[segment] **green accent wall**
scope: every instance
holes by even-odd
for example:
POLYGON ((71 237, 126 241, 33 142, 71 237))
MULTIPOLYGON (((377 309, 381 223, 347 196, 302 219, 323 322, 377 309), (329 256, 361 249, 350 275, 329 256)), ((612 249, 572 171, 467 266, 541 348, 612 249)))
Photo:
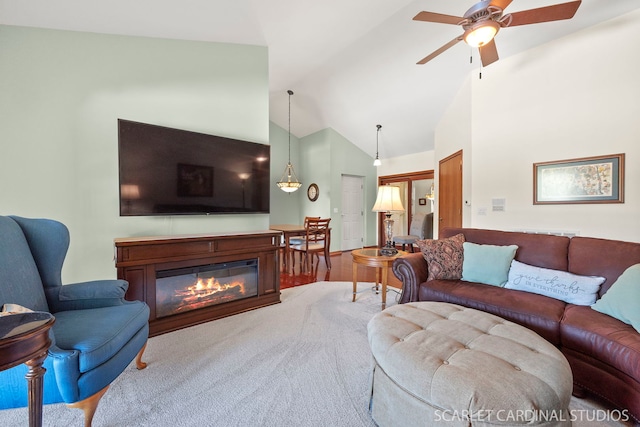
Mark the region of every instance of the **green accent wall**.
MULTIPOLYGON (((302 187, 298 191, 291 193, 286 193, 278 188, 276 183, 281 179, 289 158, 289 136, 288 131, 270 121, 270 125, 271 163, 271 173, 270 224, 297 224, 301 223, 300 204, 301 196, 304 192, 302 187)), ((299 141, 294 135, 291 135, 291 161, 298 179, 302 181, 302 177, 298 173, 300 164, 299 160, 300 156, 299 141)))
POLYGON ((370 211, 375 201, 377 189, 377 172, 373 164, 373 158, 353 144, 335 130, 328 128, 300 139, 300 155, 304 194, 301 203, 301 217, 308 216, 314 216, 331 217, 332 236, 331 251, 340 251, 342 240, 342 175, 360 176, 364 178, 363 222, 364 230, 364 246, 376 246, 376 214, 370 211), (320 193, 317 202, 310 202, 306 196, 306 190, 312 182, 318 184, 320 193))
MULTIPOLYGON (((269 144, 268 53, 267 47, 121 36, 9 26, 0 25, 0 139, 2 146, 0 161, 0 214, 52 218, 65 223, 70 229, 71 245, 63 273, 64 282, 116 277, 113 259, 113 239, 117 237, 184 234, 210 232, 264 230, 269 226, 269 215, 239 215, 144 217, 120 217, 118 203, 117 124, 119 118, 269 144)), ((280 169, 281 160, 273 158, 271 168, 280 169)))

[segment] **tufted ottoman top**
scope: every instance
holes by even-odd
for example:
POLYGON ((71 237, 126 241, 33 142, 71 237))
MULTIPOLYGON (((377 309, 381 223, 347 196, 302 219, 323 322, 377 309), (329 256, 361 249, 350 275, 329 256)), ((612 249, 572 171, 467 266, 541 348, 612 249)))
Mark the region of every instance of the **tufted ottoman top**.
POLYGON ((418 302, 393 306, 374 316, 368 325, 369 342, 376 364, 396 386, 444 416, 466 417, 470 420, 482 420, 488 424, 519 425, 535 425, 542 417, 566 417, 572 389, 572 374, 568 363, 559 350, 535 333, 521 326, 484 312, 452 304, 436 302, 418 302))

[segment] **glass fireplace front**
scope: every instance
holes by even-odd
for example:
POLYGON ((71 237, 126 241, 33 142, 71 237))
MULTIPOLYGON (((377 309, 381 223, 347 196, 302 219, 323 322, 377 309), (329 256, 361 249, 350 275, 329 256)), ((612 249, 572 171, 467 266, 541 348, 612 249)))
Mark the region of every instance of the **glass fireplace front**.
POLYGON ((159 271, 156 274, 156 317, 163 317, 181 313, 209 306, 228 302, 258 295, 258 259, 247 260, 213 264, 201 266, 159 271))

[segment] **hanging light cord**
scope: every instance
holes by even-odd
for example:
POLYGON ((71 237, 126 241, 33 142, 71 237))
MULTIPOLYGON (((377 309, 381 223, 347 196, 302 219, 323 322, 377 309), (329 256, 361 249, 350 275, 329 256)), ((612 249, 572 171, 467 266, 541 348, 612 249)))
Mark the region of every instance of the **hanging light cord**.
POLYGON ((288 144, 289 148, 288 157, 288 162, 290 165, 290 151, 291 131, 291 97, 294 93, 290 90, 286 91, 289 95, 289 101, 288 122, 288 130, 289 128, 288 137, 288 144))
POLYGON ((288 124, 289 128, 288 133, 288 162, 285 168, 284 172, 280 181, 276 183, 280 189, 288 193, 293 192, 300 188, 302 184, 298 179, 296 175, 292 164, 291 163, 291 95, 293 95, 293 91, 287 89, 287 93, 289 94, 289 105, 288 124))
POLYGON ((377 129, 376 138, 376 156, 373 165, 376 166, 376 167, 381 165, 381 162, 379 158, 379 133, 382 126, 378 124, 377 126, 376 124, 377 129))

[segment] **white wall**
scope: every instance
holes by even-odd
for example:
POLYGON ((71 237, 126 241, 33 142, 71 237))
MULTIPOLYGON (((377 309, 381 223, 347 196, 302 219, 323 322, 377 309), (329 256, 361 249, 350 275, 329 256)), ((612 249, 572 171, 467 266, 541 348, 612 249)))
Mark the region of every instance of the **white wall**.
POLYGON ((242 231, 268 228, 268 215, 219 215, 208 217, 119 217, 118 201, 117 119, 121 118, 263 143, 269 143, 268 68, 267 48, 263 47, 118 36, 6 26, 0 26, 0 140, 3 149, 0 158, 0 214, 58 219, 70 228, 71 244, 63 272, 64 282, 116 277, 113 256, 113 239, 119 237, 225 231, 242 231))
POLYGON ((636 11, 510 58, 502 59, 484 70, 481 80, 471 75, 471 94, 463 92, 451 105, 470 101, 471 109, 470 122, 464 109, 452 108, 441 122, 436 137, 436 161, 460 148, 464 148, 465 200, 471 200, 471 207, 465 207, 465 226, 511 230, 574 231, 584 236, 640 241, 640 123, 639 83, 637 76, 640 59, 634 54, 640 47, 640 11, 636 11), (625 204, 533 205, 533 163, 618 153, 626 153, 625 204), (506 213, 491 212, 491 198, 506 198, 506 213), (470 127, 471 131, 470 147, 457 140, 457 130, 470 127), (481 208, 487 208, 487 215, 479 214, 481 208))
POLYGON ((390 158, 381 159, 381 165, 377 167, 377 176, 383 176, 431 170, 435 169, 434 160, 434 151, 425 151, 423 152, 390 158))
MULTIPOLYGON (((472 90, 471 79, 467 78, 436 128, 434 158, 435 156, 435 172, 434 176, 435 182, 434 230, 434 237, 438 237, 439 197, 439 162, 462 149, 463 155, 463 181, 462 186, 463 200, 471 200, 471 193, 472 163, 471 159, 472 149, 472 90)), ((471 226, 470 208, 463 203, 463 227, 471 226)))

